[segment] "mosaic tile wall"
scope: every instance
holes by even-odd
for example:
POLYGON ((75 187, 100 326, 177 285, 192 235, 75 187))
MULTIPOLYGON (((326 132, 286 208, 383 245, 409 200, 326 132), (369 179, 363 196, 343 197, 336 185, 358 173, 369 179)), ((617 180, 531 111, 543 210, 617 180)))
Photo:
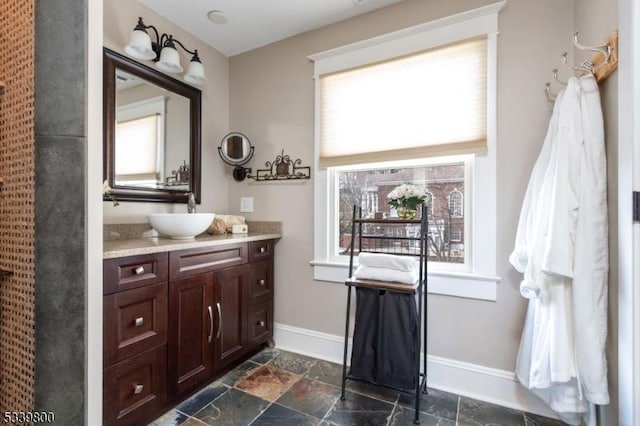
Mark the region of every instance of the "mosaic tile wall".
POLYGON ((34 341, 35 259, 34 185, 34 0, 0 0, 0 80, 6 85, 0 96, 0 177, 5 181, 0 197, 0 269, 12 270, 14 275, 0 277, 0 412, 7 410, 31 410, 34 404, 34 341))

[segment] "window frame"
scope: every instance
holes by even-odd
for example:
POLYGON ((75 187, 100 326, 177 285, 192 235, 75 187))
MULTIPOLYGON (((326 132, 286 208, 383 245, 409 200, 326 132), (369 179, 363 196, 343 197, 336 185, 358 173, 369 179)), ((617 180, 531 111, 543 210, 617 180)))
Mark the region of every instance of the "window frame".
POLYGON ((314 280, 343 284, 348 274, 348 263, 334 261, 330 255, 331 247, 326 236, 332 231, 331 222, 333 203, 329 202, 332 196, 332 183, 331 169, 320 169, 318 163, 320 137, 319 130, 319 75, 396 57, 478 36, 487 35, 487 153, 473 155, 470 178, 465 183, 465 196, 468 191, 471 205, 469 211, 463 212, 471 228, 465 237, 465 252, 469 246, 471 254, 468 272, 438 271, 431 267, 428 272, 429 278, 428 292, 432 293, 477 299, 495 301, 497 296, 497 284, 501 279, 496 274, 496 118, 498 13, 507 5, 504 1, 394 32, 313 55, 309 57, 314 63, 315 91, 315 149, 314 164, 317 171, 314 184, 314 259, 310 262, 314 269, 314 280), (481 240, 482 250, 474 249, 481 240))

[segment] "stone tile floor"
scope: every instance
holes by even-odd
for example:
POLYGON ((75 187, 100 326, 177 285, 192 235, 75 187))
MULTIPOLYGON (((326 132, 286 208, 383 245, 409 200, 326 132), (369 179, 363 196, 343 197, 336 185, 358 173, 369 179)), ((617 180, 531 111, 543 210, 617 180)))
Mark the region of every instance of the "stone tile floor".
MULTIPOLYGON (((412 395, 360 382, 347 381, 346 401, 340 401, 341 365, 275 349, 265 349, 153 422, 150 426, 167 426, 178 425, 191 426, 214 425, 245 426, 348 426, 397 426, 412 425, 414 416, 412 395)), ((482 425, 501 426, 556 426, 564 424, 559 421, 494 405, 430 388, 428 395, 422 395, 420 410, 420 424, 430 426, 477 426, 482 425)))

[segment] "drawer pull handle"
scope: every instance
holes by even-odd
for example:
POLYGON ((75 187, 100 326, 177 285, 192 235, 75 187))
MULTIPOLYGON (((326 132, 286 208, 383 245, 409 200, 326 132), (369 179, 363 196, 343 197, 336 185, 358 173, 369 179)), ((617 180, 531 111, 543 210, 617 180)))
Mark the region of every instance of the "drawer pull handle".
POLYGON ((139 317, 134 320, 134 323, 137 328, 138 327, 142 326, 144 323, 144 319, 143 317, 139 317))
POLYGON ((221 304, 218 302, 216 305, 218 317, 218 327, 216 335, 216 339, 220 338, 221 331, 222 325, 222 319, 221 304))
POLYGON ((264 253, 266 252, 266 248, 264 247, 260 247, 259 250, 260 253, 264 253))
POLYGON ((135 268, 134 273, 137 275, 143 275, 145 272, 145 270, 143 266, 138 266, 140 267, 135 268))
POLYGON ((135 395, 142 393, 144 386, 140 384, 136 385, 134 385, 134 394, 137 394, 135 395))
POLYGON ((259 285, 261 286, 265 286, 266 282, 264 279, 260 279, 258 282, 259 285))
POLYGON ((260 327, 264 327, 265 325, 265 321, 261 321, 263 320, 259 321, 258 320, 257 325, 260 327))
POLYGON ((207 309, 208 309, 209 321, 209 326, 210 330, 208 338, 208 343, 210 343, 212 342, 213 332, 213 318, 212 307, 210 304, 207 309))

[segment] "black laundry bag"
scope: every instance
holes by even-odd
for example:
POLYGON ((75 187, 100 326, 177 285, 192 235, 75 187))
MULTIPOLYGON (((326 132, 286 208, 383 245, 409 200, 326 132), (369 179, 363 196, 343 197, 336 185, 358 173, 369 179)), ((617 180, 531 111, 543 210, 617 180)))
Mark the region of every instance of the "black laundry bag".
POLYGON ((366 288, 356 288, 356 311, 350 372, 350 377, 381 385, 410 390, 416 387, 416 356, 419 351, 419 339, 418 315, 414 294, 366 288))

